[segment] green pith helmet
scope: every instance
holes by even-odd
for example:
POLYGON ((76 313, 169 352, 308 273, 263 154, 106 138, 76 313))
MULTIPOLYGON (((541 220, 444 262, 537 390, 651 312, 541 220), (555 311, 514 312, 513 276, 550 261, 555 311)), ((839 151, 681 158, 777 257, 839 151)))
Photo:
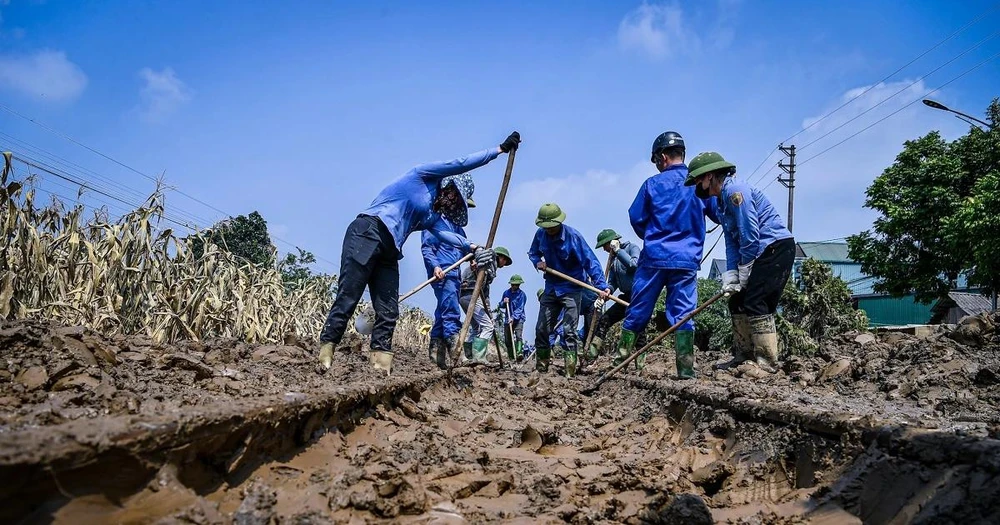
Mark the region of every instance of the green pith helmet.
POLYGON ((509 280, 509 284, 513 285, 515 284, 519 285, 524 283, 525 282, 523 278, 518 274, 514 274, 509 280))
POLYGON ((539 300, 544 293, 544 288, 540 288, 537 292, 537 297, 539 300))
POLYGON ((696 179, 700 176, 717 170, 730 169, 733 174, 736 168, 734 164, 727 162, 718 152, 702 152, 693 158, 689 164, 689 173, 685 183, 686 186, 691 186, 695 184, 696 179))
POLYGON ((505 256, 512 265, 514 263, 509 251, 506 248, 502 247, 494 247, 494 253, 498 256, 505 256))
POLYGON ((545 203, 540 208, 535 222, 537 226, 544 228, 551 228, 562 224, 566 217, 566 215, 556 203, 545 203))
POLYGON ((596 248, 600 248, 612 240, 616 239, 620 239, 622 237, 615 230, 611 229, 603 229, 599 234, 597 240, 597 244, 596 248))

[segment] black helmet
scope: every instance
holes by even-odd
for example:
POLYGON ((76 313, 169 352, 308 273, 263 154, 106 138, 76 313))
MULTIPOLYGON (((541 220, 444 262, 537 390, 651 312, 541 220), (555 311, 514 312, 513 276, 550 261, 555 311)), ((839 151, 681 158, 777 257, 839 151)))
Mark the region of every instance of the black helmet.
POLYGON ((651 157, 651 162, 656 163, 656 155, 665 149, 672 148, 679 148, 683 149, 685 146, 683 137, 679 133, 672 131, 666 131, 658 136, 655 140, 652 146, 651 157))

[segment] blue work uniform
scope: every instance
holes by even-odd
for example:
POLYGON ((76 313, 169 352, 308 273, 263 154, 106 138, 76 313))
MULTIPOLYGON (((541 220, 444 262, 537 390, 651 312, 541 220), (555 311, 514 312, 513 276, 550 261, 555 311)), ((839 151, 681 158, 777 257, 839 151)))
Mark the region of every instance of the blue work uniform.
MULTIPOLYGON (((448 272, 443 279, 435 281, 431 284, 437 301, 430 337, 447 339, 461 330, 461 307, 459 303, 460 277, 460 269, 456 268, 448 272)), ((446 243, 429 231, 424 230, 421 236, 421 250, 428 277, 434 277, 434 268, 438 267, 443 270, 455 263, 463 257, 463 252, 459 247, 446 243)), ((461 236, 466 237, 464 229, 451 223, 442 217, 443 224, 439 229, 443 231, 449 231, 461 236)))
MULTIPOLYGON (((667 287, 667 296, 665 305, 667 320, 671 326, 697 307, 697 272, 700 267, 706 228, 705 216, 719 224, 717 204, 711 199, 703 199, 696 196, 693 187, 684 185, 689 170, 685 164, 674 164, 644 182, 629 210, 630 221, 635 232, 644 242, 634 277, 630 306, 627 310, 623 328, 640 334, 649 322, 660 292, 667 287)), ((694 321, 688 321, 678 330, 694 330, 694 321)))
POLYGON ((443 178, 464 173, 487 164, 498 156, 498 148, 490 148, 455 160, 425 164, 415 167, 383 189, 361 214, 378 217, 388 230, 394 240, 400 258, 402 258, 402 247, 409 235, 414 231, 426 230, 439 237, 446 243, 461 247, 466 254, 469 250, 469 244, 465 237, 439 228, 440 215, 432 210, 433 203, 438 194, 439 184, 443 178))
POLYGON ((509 299, 510 313, 511 320, 520 322, 522 323, 526 321, 525 309, 526 301, 526 295, 524 291, 519 289, 515 292, 508 288, 502 295, 502 299, 509 299))
POLYGON ((637 244, 627 241, 622 241, 620 246, 613 258, 609 273, 608 281, 613 291, 618 290, 627 297, 631 296, 635 272, 637 268, 639 258, 641 254, 641 249, 637 244))
POLYGON ((727 176, 718 199, 726 245, 727 270, 737 270, 738 266, 749 264, 758 258, 768 246, 777 241, 793 237, 780 216, 763 192, 741 180, 727 176))
MULTIPOLYGON (((602 290, 609 288, 603 273, 600 263, 580 232, 566 225, 562 225, 560 233, 555 236, 548 235, 543 227, 537 230, 527 255, 534 266, 544 257, 547 267, 565 274, 585 283, 589 281, 602 290)), ((544 274, 545 293, 561 297, 568 294, 580 293, 584 288, 549 274, 544 274)))

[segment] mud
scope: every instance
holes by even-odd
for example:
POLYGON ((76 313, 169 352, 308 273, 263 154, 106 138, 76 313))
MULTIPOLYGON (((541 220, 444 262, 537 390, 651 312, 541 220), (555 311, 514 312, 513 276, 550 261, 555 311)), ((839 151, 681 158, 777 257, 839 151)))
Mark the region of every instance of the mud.
POLYGON ((428 363, 423 349, 397 352, 395 374, 388 380, 369 371, 359 340, 344 346, 330 372, 318 373, 305 343, 253 348, 228 340, 165 347, 140 338, 106 339, 81 329, 19 323, 0 329, 3 368, 0 372, 0 473, 4 479, 0 519, 26 522, 205 523, 477 522, 782 523, 988 523, 1000 510, 1000 442, 996 441, 998 336, 994 317, 924 336, 851 334, 826 343, 815 357, 789 359, 782 374, 762 378, 749 366, 732 372, 710 370, 716 355, 699 355, 699 381, 673 381, 669 355, 652 355, 646 371, 608 382, 592 398, 578 394, 602 369, 600 361, 576 378, 495 368, 457 369, 452 382, 428 363))

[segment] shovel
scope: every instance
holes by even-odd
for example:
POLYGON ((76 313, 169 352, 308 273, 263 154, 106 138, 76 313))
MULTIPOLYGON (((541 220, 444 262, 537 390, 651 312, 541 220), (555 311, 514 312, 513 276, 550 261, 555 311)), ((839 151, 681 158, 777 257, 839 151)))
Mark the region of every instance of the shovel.
MULTIPOLYGON (((601 290, 595 287, 563 273, 548 267, 543 270, 546 273, 553 275, 576 285, 592 291, 600 295, 604 293, 604 290, 601 290)), ((616 302, 627 308, 629 303, 613 295, 609 294, 608 299, 616 302)))
POLYGON ((721 298, 730 294, 721 291, 707 300, 689 314, 665 331, 661 333, 639 350, 634 352, 620 364, 601 376, 594 384, 581 390, 580 393, 589 396, 596 392, 601 385, 641 355, 648 351, 666 337, 674 332, 681 326, 709 306, 721 298))

